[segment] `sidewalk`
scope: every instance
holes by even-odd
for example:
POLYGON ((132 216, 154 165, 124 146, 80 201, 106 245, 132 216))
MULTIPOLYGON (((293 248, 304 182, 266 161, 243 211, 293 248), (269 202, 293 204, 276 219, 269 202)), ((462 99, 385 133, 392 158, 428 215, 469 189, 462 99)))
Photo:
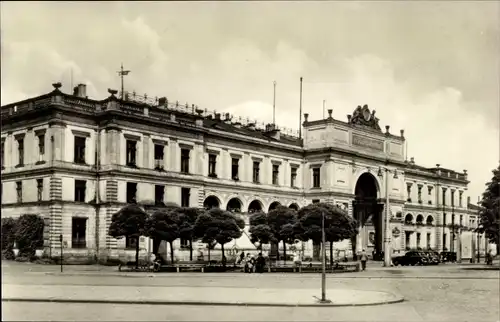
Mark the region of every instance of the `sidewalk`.
POLYGON ((403 301, 404 297, 386 292, 337 289, 327 290, 327 298, 333 303, 325 304, 319 303, 318 299, 321 295, 321 289, 276 289, 205 287, 177 287, 95 286, 59 285, 55 286, 45 285, 25 285, 3 284, 2 289, 2 301, 43 302, 78 303, 107 303, 120 304, 127 303, 131 304, 192 305, 245 306, 307 307, 316 306, 362 306, 398 303, 403 301))

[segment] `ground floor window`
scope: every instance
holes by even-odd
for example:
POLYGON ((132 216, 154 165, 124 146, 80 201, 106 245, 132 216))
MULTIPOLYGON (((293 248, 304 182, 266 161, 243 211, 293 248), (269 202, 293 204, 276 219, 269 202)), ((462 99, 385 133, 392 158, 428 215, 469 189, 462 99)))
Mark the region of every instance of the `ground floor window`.
POLYGON ((72 220, 72 248, 86 248, 86 226, 87 218, 73 217, 72 220))
POLYGON ((185 239, 182 239, 181 237, 180 242, 181 248, 188 248, 189 246, 189 240, 185 239))
POLYGON ((137 244, 137 240, 138 241, 136 237, 126 237, 126 246, 124 246, 128 249, 136 249, 137 244))

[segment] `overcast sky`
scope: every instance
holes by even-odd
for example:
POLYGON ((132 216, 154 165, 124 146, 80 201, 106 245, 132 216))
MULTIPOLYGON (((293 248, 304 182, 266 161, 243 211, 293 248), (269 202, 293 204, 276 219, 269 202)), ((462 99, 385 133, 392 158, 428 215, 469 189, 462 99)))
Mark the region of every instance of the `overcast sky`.
POLYGON ((409 154, 418 164, 429 167, 438 164, 459 171, 466 169, 470 172, 470 195, 475 202, 499 161, 499 106, 500 6, 498 1, 360 2, 139 2, 1 2, 2 64, 1 100, 3 104, 52 91, 51 83, 61 81, 65 90, 70 92, 71 69, 75 83, 87 83, 89 97, 100 99, 107 97, 107 88, 119 89, 118 71, 121 62, 132 71, 126 78, 126 89, 198 105, 209 110, 228 111, 240 116, 265 121, 272 121, 273 80, 277 81, 277 124, 298 129, 299 103, 299 77, 304 76, 304 112, 310 113, 310 119, 322 118, 322 100, 337 119, 345 120, 357 105, 366 104, 377 111, 381 126, 390 125, 392 134, 405 128, 409 154))

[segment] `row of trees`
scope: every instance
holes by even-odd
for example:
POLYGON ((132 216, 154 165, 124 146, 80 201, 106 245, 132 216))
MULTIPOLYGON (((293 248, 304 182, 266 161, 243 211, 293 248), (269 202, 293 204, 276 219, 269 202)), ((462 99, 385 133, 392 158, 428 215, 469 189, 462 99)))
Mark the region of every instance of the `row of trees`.
MULTIPOLYGON (((190 259, 193 260, 193 241, 200 241, 207 244, 210 253, 217 243, 221 245, 222 254, 224 257, 224 245, 242 236, 245 223, 240 215, 217 208, 206 210, 195 208, 181 208, 174 204, 169 204, 149 215, 140 207, 134 203, 125 207, 113 215, 111 224, 109 228, 109 235, 116 238, 148 236, 153 239, 153 253, 157 255, 161 241, 169 243, 171 247, 171 261, 174 262, 173 242, 180 238, 189 241, 190 259)), ((326 239, 331 245, 335 242, 352 238, 357 234, 355 221, 343 210, 335 206, 324 203, 317 203, 304 207, 298 211, 286 207, 280 206, 266 214, 261 212, 250 215, 250 238, 252 243, 257 244, 259 248, 264 244, 275 244, 283 243, 284 254, 286 259, 286 244, 294 244, 296 240, 305 241, 312 240, 314 244, 320 244, 322 240, 322 219, 324 214, 326 239)), ((138 263, 139 243, 136 243, 136 264, 138 263)), ((333 259, 332 252, 334 248, 330 247, 330 258, 333 259)))

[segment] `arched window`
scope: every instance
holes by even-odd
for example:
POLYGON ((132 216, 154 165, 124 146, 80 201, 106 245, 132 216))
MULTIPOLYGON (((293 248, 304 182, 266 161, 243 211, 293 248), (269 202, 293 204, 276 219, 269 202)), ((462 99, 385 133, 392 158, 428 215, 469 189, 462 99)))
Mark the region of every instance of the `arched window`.
POLYGON ((426 224, 430 226, 432 226, 434 221, 433 217, 429 215, 426 219, 426 224))
POLYGON ((413 218, 412 214, 407 214, 405 217, 405 224, 412 224, 413 222, 413 218))

